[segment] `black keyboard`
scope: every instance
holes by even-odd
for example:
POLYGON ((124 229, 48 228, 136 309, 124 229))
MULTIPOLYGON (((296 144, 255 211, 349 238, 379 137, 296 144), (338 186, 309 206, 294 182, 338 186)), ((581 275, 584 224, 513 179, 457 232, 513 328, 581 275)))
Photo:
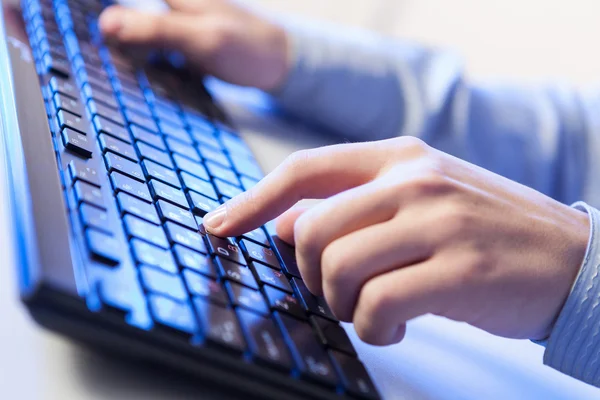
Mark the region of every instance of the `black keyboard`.
POLYGON ((238 238, 220 238, 207 234, 202 227, 202 217, 228 199, 255 185, 264 175, 250 151, 202 83, 202 79, 188 72, 176 56, 156 53, 150 62, 139 63, 123 51, 103 43, 96 20, 106 4, 92 0, 32 0, 23 2, 21 9, 3 8, 7 54, 4 61, 11 71, 2 81, 12 80, 15 126, 7 115, 3 125, 15 128, 6 139, 13 187, 12 201, 19 244, 22 295, 33 316, 45 326, 84 341, 185 372, 222 388, 262 398, 378 399, 377 391, 345 332, 322 298, 314 297, 305 287, 295 262, 294 250, 263 226, 238 238))

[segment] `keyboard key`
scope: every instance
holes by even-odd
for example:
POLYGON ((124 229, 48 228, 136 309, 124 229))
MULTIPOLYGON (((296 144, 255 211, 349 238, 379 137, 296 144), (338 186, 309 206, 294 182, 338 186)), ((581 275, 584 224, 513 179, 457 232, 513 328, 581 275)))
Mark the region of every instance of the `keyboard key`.
POLYGON ((239 283, 253 289, 258 289, 258 286, 254 277, 250 269, 249 268, 232 262, 226 259, 217 256, 216 261, 218 266, 220 274, 224 279, 239 283))
POLYGON ((260 245, 248 240, 243 239, 241 243, 252 260, 260 262, 278 270, 282 269, 277 258, 272 250, 266 247, 260 245))
POLYGON ((145 172, 148 179, 155 179, 162 182, 170 185, 176 188, 181 188, 178 176, 174 171, 160 165, 152 161, 146 159, 142 161, 142 166, 145 172))
POLYGON ((179 271, 175 264, 172 256, 170 252, 136 239, 132 239, 131 244, 134 258, 138 264, 145 264, 159 268, 171 274, 177 274, 179 271))
POLYGON ((231 184, 239 185, 239 182, 235 173, 233 170, 224 168, 212 162, 208 161, 205 164, 211 176, 225 181, 231 184))
POLYGON ((135 179, 141 182, 145 182, 145 177, 143 172, 141 168, 138 164, 128 160, 113 153, 107 152, 104 157, 107 169, 110 173, 116 171, 131 178, 135 179))
POLYGON ((160 131, 165 135, 171 138, 176 139, 191 146, 193 142, 186 130, 161 122, 160 121, 159 126, 160 131))
POLYGON ((218 196, 212 184, 211 183, 195 177, 185 172, 181 172, 181 176, 183 183, 186 188, 208 197, 212 199, 217 200, 218 196))
POLYGON ((48 52, 42 58, 41 62, 45 72, 49 74, 59 75, 65 78, 69 78, 71 74, 70 71, 70 66, 67 60, 58 59, 57 57, 52 57, 48 52))
POLYGON ((69 164, 68 168, 70 176, 73 181, 81 180, 85 182, 93 185, 99 187, 101 186, 100 179, 98 173, 95 168, 91 167, 87 163, 76 160, 72 160, 69 164))
POLYGON ((215 186, 218 192, 221 196, 226 196, 230 198, 234 197, 242 193, 243 191, 238 187, 230 184, 226 182, 219 179, 215 179, 214 182, 215 182, 215 186))
POLYGON ((139 269, 140 273, 140 277, 144 287, 147 291, 164 295, 172 298, 176 300, 184 301, 188 299, 188 295, 181 279, 178 275, 169 274, 155 268, 146 266, 141 266, 139 269))
POLYGON ((298 278, 302 278, 296 261, 295 253, 295 249, 291 246, 282 240, 276 235, 271 237, 273 243, 273 247, 278 253, 280 257, 283 262, 283 267, 285 271, 289 274, 298 278))
POLYGON ((301 319, 306 319, 306 315, 302 306, 297 298, 290 294, 274 288, 270 286, 264 286, 263 289, 272 310, 282 311, 301 319))
POLYGON ((110 151, 133 162, 137 162, 138 158, 134 148, 129 144, 120 140, 104 134, 100 134, 98 137, 101 147, 104 153, 110 151))
POLYGON ((176 153, 198 163, 202 162, 201 161, 200 157, 196 151, 193 146, 184 143, 173 139, 168 136, 165 140, 168 148, 171 152, 176 153))
POLYGON ((214 279, 217 278, 216 268, 209 256, 197 252, 180 245, 175 245, 173 248, 173 253, 179 266, 182 268, 186 268, 191 269, 214 279))
POLYGON ((143 219, 154 224, 158 225, 160 224, 160 220, 156 211, 155 207, 136 198, 124 193, 119 193, 117 196, 118 203, 122 214, 130 214, 143 219))
POLYGON ((262 315, 269 315, 269 310, 263 295, 261 292, 232 282, 225 282, 225 287, 233 304, 237 307, 244 307, 250 310, 258 313, 262 315))
POLYGON ((85 84, 82 89, 82 90, 87 101, 92 101, 96 103, 102 104, 112 109, 117 110, 118 108, 118 104, 115 97, 111 94, 99 91, 94 91, 89 84, 85 84))
POLYGON ((112 234, 112 233, 109 227, 109 223, 108 214, 104 211, 98 209, 98 208, 90 206, 86 204, 82 204, 79 210, 80 217, 84 228, 92 227, 98 230, 100 230, 108 234, 112 234))
POLYGON ((174 301, 166 297, 157 295, 150 295, 148 298, 150 309, 153 316, 158 323, 179 331, 181 331, 191 335, 197 331, 197 325, 191 308, 188 303, 182 303, 174 301))
POLYGON ((197 231, 198 228, 192 213, 179 207, 173 205, 169 203, 159 200, 156 204, 160 216, 163 221, 171 221, 177 223, 195 231, 197 231))
POLYGON ((363 364, 357 359, 336 351, 330 351, 328 352, 331 357, 332 363, 342 380, 345 390, 354 396, 367 400, 378 400, 380 397, 363 364))
POLYGON ((121 247, 119 242, 115 239, 108 235, 99 231, 92 229, 87 229, 85 234, 88 248, 92 257, 93 258, 108 265, 114 266, 119 264, 120 262, 121 247))
POLYGON ((130 126, 130 130, 135 139, 135 140, 143 142, 156 148, 165 151, 167 150, 165 145, 161 137, 155 134, 149 132, 139 127, 135 126, 130 126))
POLYGON ((103 117, 112 122, 122 127, 126 125, 125 121, 120 111, 116 110, 101 103, 97 103, 93 101, 89 101, 88 105, 91 115, 95 116, 97 115, 103 117))
POLYGON ((293 368, 293 363, 284 339, 280 330, 271 319, 262 317, 246 310, 238 309, 237 313, 248 344, 253 357, 259 360, 281 369, 288 371, 293 368))
POLYGON ((189 291, 194 296, 199 296, 204 298, 209 301, 225 306, 229 304, 226 292, 220 284, 213 280, 188 269, 184 269, 183 275, 189 291))
POLYGON ((80 95, 79 89, 68 81, 63 79, 60 79, 56 77, 52 77, 49 82, 49 86, 52 93, 60 93, 64 95, 68 96, 74 99, 79 99, 80 95))
POLYGON ((215 209, 220 206, 220 203, 207 197, 191 191, 188 194, 190 202, 192 205, 192 210, 195 214, 203 216, 207 213, 215 209))
POLYGON ((209 160, 217 163, 221 165, 226 168, 231 168, 232 166, 228 158, 223 151, 215 149, 206 146, 198 145, 198 149, 203 159, 209 160))
POLYGON ((306 286, 303 281, 297 278, 293 278, 292 281, 295 287, 296 287, 305 309, 311 313, 319 316, 327 318, 334 321, 337 321, 336 317, 333 314, 323 297, 318 297, 314 295, 310 292, 306 286))
POLYGON ((178 170, 186 172, 196 177, 204 180, 209 182, 210 178, 206 168, 202 164, 196 163, 192 161, 177 154, 172 155, 178 170))
POLYGON ((151 180, 148 185, 153 195, 155 200, 161 199, 167 201, 185 209, 190 209, 184 192, 180 190, 167 185, 156 180, 151 180))
POLYGON ((170 169, 174 169, 174 166, 168 153, 162 151, 141 142, 136 142, 136 146, 140 155, 141 159, 148 159, 155 162, 160 164, 170 169))
POLYGON ((330 386, 335 387, 338 385, 338 378, 333 366, 326 352, 317 340, 310 326, 305 322, 297 320, 286 315, 277 313, 275 318, 284 335, 290 347, 290 349, 302 375, 330 386))
POLYGON ((283 272, 277 271, 259 263, 254 262, 251 266, 257 278, 261 284, 267 284, 287 292, 289 293, 293 293, 293 290, 287 278, 283 272))
POLYGON ((346 353, 355 356, 357 355, 350 340, 343 327, 338 323, 330 321, 330 320, 314 316, 310 316, 310 320, 316 332, 318 337, 322 344, 329 347, 346 353))
POLYGON ((252 158, 247 157, 241 156, 232 156, 231 159, 234 167, 238 173, 257 180, 263 179, 264 175, 262 171, 258 165, 252 158))
POLYGON ((78 205, 85 203, 95 206, 104 210, 106 210, 106 208, 101 190, 94 186, 88 184, 82 181, 76 181, 74 185, 74 189, 75 199, 78 205))
POLYGON ((221 148, 220 144, 214 135, 210 132, 206 132, 198 129, 192 126, 191 134, 194 140, 201 145, 211 147, 217 149, 221 148))
POLYGON ((263 246, 270 247, 270 243, 266 234, 262 227, 258 228, 243 235, 242 234, 242 238, 250 240, 263 246))
POLYGON ((169 244, 165 235, 162 229, 145 221, 127 214, 123 219, 124 221, 126 230, 129 236, 138 238, 165 249, 169 249, 169 244))
POLYGON ((93 123, 97 133, 103 133, 117 138, 127 143, 131 143, 131 139, 129 134, 127 130, 123 127, 108 120, 100 116, 95 116, 93 119, 93 123))
POLYGON ((74 115, 81 117, 85 115, 85 110, 82 104, 78 101, 60 93, 55 93, 53 96, 53 100, 54 106, 57 111, 64 110, 74 115))
POLYGON ((235 262, 239 264, 246 265, 246 262, 243 256, 241 249, 234 243, 228 239, 221 238, 213 235, 207 235, 210 245, 211 254, 226 258, 235 262))
POLYGON ((123 175, 116 172, 113 172, 110 176, 113 189, 117 192, 124 192, 132 195, 140 199, 148 202, 148 203, 152 202, 152 198, 148 189, 146 185, 136 181, 123 175))
POLYGON ((183 121, 180 116, 178 112, 174 111, 171 109, 164 108, 157 104, 155 104, 152 110, 155 117, 158 121, 164 122, 175 127, 182 130, 185 126, 183 121))
POLYGON ((227 149, 229 153, 237 153, 236 156, 241 155, 252 156, 252 152, 244 142, 238 137, 226 131, 220 131, 220 139, 223 144, 223 146, 227 149))
POLYGON ((202 298, 196 297, 193 301, 200 324, 203 337, 210 343, 218 345, 230 350, 240 353, 246 351, 246 344, 235 313, 231 310, 209 302, 202 298))
POLYGON ((158 129, 155 122, 152 117, 146 116, 129 111, 125 111, 125 115, 128 122, 133 126, 137 126, 142 128, 150 132, 158 133, 158 129))
POLYGON ((63 144, 66 149, 86 158, 92 158, 92 144, 90 143, 91 139, 84 134, 67 128, 65 128, 61 133, 63 144))
POLYGON ((148 106, 145 101, 140 102, 138 98, 130 97, 122 94, 119 99, 122 105, 127 111, 131 111, 141 115, 146 115, 149 119, 151 116, 151 112, 148 106))
POLYGON ((177 225, 171 222, 164 223, 165 230, 170 240, 174 244, 179 244, 187 247, 199 252, 207 253, 207 250, 201 235, 195 231, 190 230, 177 225))

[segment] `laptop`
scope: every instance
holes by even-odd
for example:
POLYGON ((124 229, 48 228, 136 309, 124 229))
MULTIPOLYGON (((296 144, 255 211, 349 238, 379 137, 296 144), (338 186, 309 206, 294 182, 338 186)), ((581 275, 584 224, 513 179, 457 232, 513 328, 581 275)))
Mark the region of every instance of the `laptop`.
POLYGON ((33 318, 42 326, 92 346, 194 377, 199 383, 245 398, 295 399, 379 399, 379 394, 347 335, 323 299, 309 293, 295 263, 294 249, 279 239, 269 227, 262 227, 235 238, 218 238, 203 230, 201 217, 228 199, 254 186, 264 176, 251 151, 204 84, 203 78, 187 70, 184 62, 170 54, 155 54, 140 61, 103 42, 97 24, 98 15, 110 2, 98 0, 27 0, 16 6, 5 2, 0 20, 0 129, 9 173, 11 222, 15 237, 20 293, 33 318))

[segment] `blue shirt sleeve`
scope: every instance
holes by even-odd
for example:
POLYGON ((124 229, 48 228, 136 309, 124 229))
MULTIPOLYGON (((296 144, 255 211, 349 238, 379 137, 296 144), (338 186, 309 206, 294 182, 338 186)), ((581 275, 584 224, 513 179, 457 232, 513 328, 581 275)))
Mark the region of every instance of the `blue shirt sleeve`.
POLYGON ((286 82, 274 96, 285 110, 296 117, 308 120, 336 132, 346 140, 376 140, 402 135, 415 135, 435 147, 536 189, 560 201, 570 204, 578 200, 586 201, 574 206, 589 213, 591 221, 591 235, 586 257, 572 290, 549 338, 544 358, 546 364, 567 374, 600 387, 600 212, 587 204, 600 207, 600 180, 596 177, 600 169, 600 89, 587 93, 556 85, 552 87, 517 87, 504 83, 472 83, 466 78, 461 60, 451 53, 388 40, 369 33, 336 34, 330 31, 326 33, 314 26, 295 25, 291 29, 293 67, 286 82))

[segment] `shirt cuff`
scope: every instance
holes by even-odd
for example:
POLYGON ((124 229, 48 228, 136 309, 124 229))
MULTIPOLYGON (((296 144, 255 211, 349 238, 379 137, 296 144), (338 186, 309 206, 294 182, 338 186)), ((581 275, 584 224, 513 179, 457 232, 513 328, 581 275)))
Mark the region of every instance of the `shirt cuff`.
POLYGON ((571 292, 563 308, 560 313, 546 345, 546 350, 544 356, 544 364, 575 378, 595 386, 600 386, 600 245, 600 212, 583 202, 578 202, 572 206, 589 214, 590 223, 590 236, 584 260, 571 292))

